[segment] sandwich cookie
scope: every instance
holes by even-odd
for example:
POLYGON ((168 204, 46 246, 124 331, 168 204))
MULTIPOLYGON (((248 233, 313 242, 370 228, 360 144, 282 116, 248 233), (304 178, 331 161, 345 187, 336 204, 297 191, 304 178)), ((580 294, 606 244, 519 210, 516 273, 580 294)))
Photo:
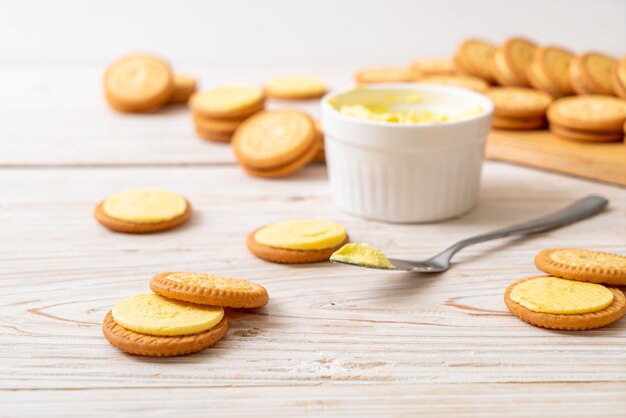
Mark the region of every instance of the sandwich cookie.
POLYGON ((171 300, 155 294, 143 294, 128 298, 120 302, 106 315, 102 327, 103 334, 111 344, 121 350, 132 354, 148 356, 174 356, 192 353, 208 348, 223 338, 228 328, 228 322, 221 307, 197 305, 185 302, 171 300))
POLYGON ((549 94, 531 89, 519 87, 495 87, 488 90, 486 94, 494 104, 494 115, 492 121, 493 127, 499 129, 539 129, 545 126, 545 116, 546 110, 552 101, 552 97, 549 94))
POLYGON ((106 99, 110 106, 117 111, 131 113, 139 113, 153 111, 165 105, 171 98, 174 86, 173 75, 168 63, 159 57, 148 55, 128 55, 111 64, 105 72, 103 82, 106 99))
POLYGON ((526 87, 530 85, 527 75, 528 69, 532 61, 536 46, 533 42, 522 38, 512 38, 503 43, 494 53, 491 65, 494 77, 500 85, 507 86, 515 86, 526 87))
POLYGON ((622 286, 626 285, 626 256, 611 253, 571 248, 557 248, 544 250, 537 254, 534 261, 537 268, 542 271, 549 274, 568 279, 622 286))
POLYGON ((626 101, 612 96, 596 95, 583 95, 585 96, 564 97, 553 102, 547 112, 551 131, 562 138, 591 141, 618 141, 624 138, 623 126, 626 121, 626 101))
POLYGON ((520 280, 510 285, 505 291, 504 300, 506 305, 513 315, 530 324, 550 329, 569 330, 584 330, 602 327, 610 324, 621 318, 626 312, 626 299, 619 289, 606 287, 595 283, 588 283, 547 276, 538 276, 520 280))
POLYGON ((454 59, 456 69, 461 73, 477 77, 482 79, 491 84, 495 83, 495 79, 491 63, 496 50, 495 46, 485 41, 474 39, 464 40, 458 47, 454 59))
POLYGON ((179 195, 165 190, 155 189, 132 189, 111 196, 96 206, 94 216, 98 222, 109 229, 117 232, 132 233, 150 233, 170 229, 180 225, 190 218, 192 211, 191 206, 185 198, 179 195))
POLYGON ((557 47, 549 46, 536 48, 530 65, 527 70, 527 77, 532 87, 545 92, 556 98, 575 94, 570 75, 570 66, 573 59, 574 55, 568 51, 557 47))
POLYGON ((613 58, 606 55, 594 52, 591 52, 580 55, 573 59, 570 65, 570 74, 574 90, 579 94, 590 94, 611 95, 615 94, 612 81, 613 75, 617 67, 617 61, 613 58))
POLYGON ((306 263, 327 261, 331 255, 349 241, 345 228, 337 223, 319 220, 293 220, 280 222, 262 227, 250 233, 247 238, 246 243, 250 251, 256 256, 264 260, 283 264, 306 263))
POLYGON ((232 146, 236 158, 243 169, 248 173, 255 176, 271 178, 287 176, 303 167, 311 161, 319 151, 319 135, 314 122, 308 115, 300 111, 284 109, 286 110, 266 111, 262 112, 248 119, 238 128, 233 137, 232 146))
POLYGON ((320 98, 326 93, 327 89, 326 82, 322 79, 316 77, 295 75, 293 76, 285 76, 275 78, 269 81, 265 87, 265 93, 268 97, 285 100, 304 100, 320 98))

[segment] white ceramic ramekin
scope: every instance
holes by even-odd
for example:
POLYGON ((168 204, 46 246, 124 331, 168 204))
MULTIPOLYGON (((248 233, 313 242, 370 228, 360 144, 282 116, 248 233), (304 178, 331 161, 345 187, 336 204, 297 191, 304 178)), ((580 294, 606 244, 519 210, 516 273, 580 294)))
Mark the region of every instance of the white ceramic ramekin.
POLYGON ((471 91, 453 87, 424 84, 378 84, 364 89, 394 92, 407 90, 425 98, 436 97, 455 105, 480 106, 484 112, 457 122, 414 124, 399 124, 361 120, 340 113, 332 104, 344 99, 355 92, 363 93, 363 88, 330 93, 321 100, 322 114, 321 121, 325 137, 325 149, 332 194, 336 202, 341 208, 358 215, 382 221, 405 223, 434 221, 458 216, 470 210, 476 203, 479 189, 485 142, 490 128, 493 105, 487 97, 471 91))

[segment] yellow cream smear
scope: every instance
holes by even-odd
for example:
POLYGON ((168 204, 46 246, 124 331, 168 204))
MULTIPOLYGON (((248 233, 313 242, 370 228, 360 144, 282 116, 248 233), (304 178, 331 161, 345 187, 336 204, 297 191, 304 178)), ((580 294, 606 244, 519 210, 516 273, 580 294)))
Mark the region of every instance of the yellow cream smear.
POLYGON ((514 286, 510 293, 510 299, 532 311, 536 312, 556 314, 580 314, 600 311, 613 303, 614 294, 605 286, 593 283, 569 280, 547 276, 527 280, 514 286))
POLYGON ((605 268, 626 269, 626 257, 620 255, 603 252, 592 251, 588 250, 568 249, 550 251, 549 256, 552 260, 575 267, 596 268, 605 268))
POLYGON ((106 199, 104 203, 103 208, 106 214, 114 218, 121 220, 138 223, 153 223, 167 221, 175 218, 183 214, 187 208, 187 203, 184 197, 164 190, 154 189, 132 189, 111 196, 106 199))
POLYGON ((339 112, 349 117, 362 120, 399 124, 444 123, 458 121, 470 118, 483 113, 482 109, 479 105, 469 106, 463 110, 454 112, 450 111, 445 111, 440 105, 430 110, 424 106, 430 104, 422 96, 416 93, 408 94, 397 94, 389 93, 383 100, 372 103, 367 103, 345 104, 339 105, 336 100, 331 99, 330 104, 334 106, 339 112))
POLYGON ((200 305, 168 299, 156 294, 140 294, 123 300, 115 305, 111 313, 116 323, 125 328, 139 333, 162 336, 171 336, 195 334, 211 329, 221 321, 224 315, 223 307, 219 307, 200 305))
POLYGON ((275 223, 264 227, 256 232, 254 237, 257 242, 261 244, 277 248, 300 250, 316 250, 330 248, 341 244, 346 238, 346 231, 344 227, 335 223, 321 220, 293 220, 275 223))
POLYGON ((208 111, 225 112, 241 109, 253 106, 263 100, 263 91, 258 87, 247 85, 235 85, 231 86, 220 87, 205 91, 197 94, 194 99, 197 103, 208 111))
POLYGON ((363 243, 350 243, 343 246, 330 257, 330 261, 339 261, 353 264, 383 268, 392 269, 395 267, 379 249, 363 243))

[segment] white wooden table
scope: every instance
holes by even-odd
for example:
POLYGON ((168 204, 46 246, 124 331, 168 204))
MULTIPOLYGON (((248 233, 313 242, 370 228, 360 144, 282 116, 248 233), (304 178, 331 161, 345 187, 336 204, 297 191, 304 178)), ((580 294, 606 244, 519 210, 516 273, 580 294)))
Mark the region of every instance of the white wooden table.
MULTIPOLYGON (((501 297, 507 284, 536 273, 532 260, 538 250, 555 246, 577 246, 626 253, 626 189, 494 162, 486 162, 479 205, 469 215, 442 224, 394 225, 365 221, 336 209, 330 196, 324 166, 314 165, 289 178, 271 181, 247 177, 235 164, 228 145, 207 143, 194 137, 189 114, 182 108, 145 116, 123 116, 108 111, 100 95, 100 68, 1 68, 0 73, 0 371, 0 416, 179 416, 309 416, 350 414, 358 416, 471 415, 489 416, 624 416, 626 412, 626 319, 603 329, 584 332, 559 332, 532 327, 509 315, 501 297), (162 359, 129 356, 108 345, 99 328, 104 315, 119 299, 148 290, 148 282, 153 273, 172 270, 210 272, 249 279, 265 285, 271 296, 270 304, 257 311, 232 313, 231 330, 216 347, 185 357, 162 359), (610 198, 610 210, 592 219, 532 238, 504 240, 468 248, 457 256, 455 266, 445 274, 419 276, 367 271, 325 263, 301 266, 287 266, 263 262, 248 253, 244 241, 247 232, 265 223, 292 218, 323 218, 345 224, 353 240, 378 246, 394 257, 423 258, 466 236, 542 215, 592 192, 610 198), (94 205, 112 192, 143 186, 163 187, 186 195, 196 210, 189 224, 167 233, 139 236, 110 233, 91 217, 94 205)), ((261 81, 270 70, 195 68, 206 84, 235 80, 261 81)), ((325 74, 337 81, 349 78, 349 72, 330 67, 325 74)))

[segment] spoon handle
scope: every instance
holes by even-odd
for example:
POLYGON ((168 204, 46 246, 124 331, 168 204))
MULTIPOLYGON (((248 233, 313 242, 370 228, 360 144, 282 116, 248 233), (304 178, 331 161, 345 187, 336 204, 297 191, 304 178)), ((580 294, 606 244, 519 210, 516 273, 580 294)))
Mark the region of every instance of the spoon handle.
POLYGON ((465 239, 453 245, 438 255, 432 258, 437 258, 441 256, 447 256, 448 259, 458 251, 470 245, 494 239, 501 238, 513 235, 523 235, 546 231, 565 226, 576 222, 599 213, 607 207, 609 201, 606 198, 595 195, 591 195, 575 202, 569 206, 555 213, 536 219, 465 239))

